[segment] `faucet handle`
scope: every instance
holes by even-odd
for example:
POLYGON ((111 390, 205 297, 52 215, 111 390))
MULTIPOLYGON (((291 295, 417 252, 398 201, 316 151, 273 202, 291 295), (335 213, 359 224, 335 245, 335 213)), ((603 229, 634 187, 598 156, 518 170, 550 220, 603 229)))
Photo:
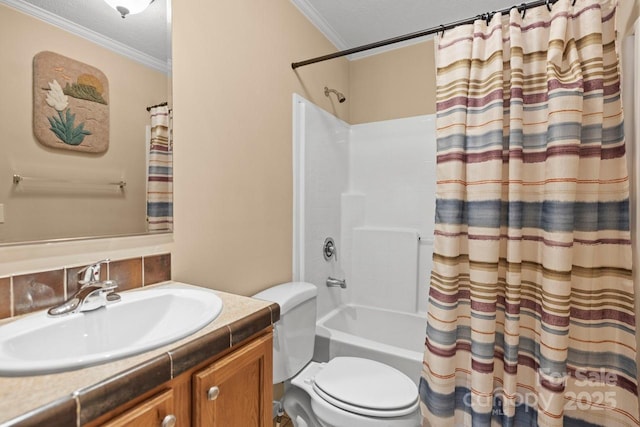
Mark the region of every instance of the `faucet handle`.
POLYGON ((110 264, 110 259, 105 259, 89 265, 85 267, 78 272, 78 278, 83 277, 77 281, 81 285, 85 285, 94 282, 98 282, 100 279, 101 264, 110 264))

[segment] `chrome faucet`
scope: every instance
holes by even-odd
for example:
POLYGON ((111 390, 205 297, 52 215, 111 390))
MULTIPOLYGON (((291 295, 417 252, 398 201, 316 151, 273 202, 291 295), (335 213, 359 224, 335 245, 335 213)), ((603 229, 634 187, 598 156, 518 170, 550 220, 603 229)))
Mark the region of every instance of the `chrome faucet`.
POLYGON ((71 297, 66 301, 59 305, 52 307, 47 311, 50 316, 57 316, 79 312, 89 311, 97 309, 111 303, 119 301, 121 297, 114 292, 117 287, 116 282, 111 280, 100 281, 101 264, 108 264, 110 260, 106 259, 90 265, 84 268, 78 272, 78 277, 83 277, 77 281, 81 286, 79 290, 71 297))
POLYGON ((99 282, 100 280, 101 267, 104 263, 108 266, 110 259, 105 259, 87 266, 82 269, 77 273, 78 277, 83 277, 78 279, 78 283, 82 286, 93 283, 99 282))
POLYGON ((347 287, 345 279, 337 279, 329 276, 326 281, 326 286, 329 287, 339 287, 343 289, 347 287))

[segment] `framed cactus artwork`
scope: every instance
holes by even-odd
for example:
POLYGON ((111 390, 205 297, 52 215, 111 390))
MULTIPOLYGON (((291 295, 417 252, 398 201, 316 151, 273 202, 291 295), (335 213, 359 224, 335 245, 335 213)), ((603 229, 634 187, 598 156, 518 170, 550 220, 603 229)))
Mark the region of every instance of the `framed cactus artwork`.
POLYGON ((108 150, 109 142, 109 92, 108 81, 103 72, 94 67, 56 53, 46 51, 35 54, 33 62, 33 128, 36 139, 47 147, 92 153, 102 153, 108 150))

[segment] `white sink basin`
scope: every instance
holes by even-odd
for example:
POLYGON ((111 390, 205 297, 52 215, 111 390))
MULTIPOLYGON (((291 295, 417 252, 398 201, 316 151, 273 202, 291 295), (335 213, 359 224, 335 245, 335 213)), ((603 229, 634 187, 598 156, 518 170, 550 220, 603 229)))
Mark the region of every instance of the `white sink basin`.
POLYGON ((213 291, 173 282, 169 284, 133 292, 122 292, 120 301, 93 311, 51 318, 43 311, 29 315, 0 327, 0 375, 11 376, 20 376, 59 372, 107 362, 151 350, 181 339, 197 331, 215 319, 222 311, 222 301, 213 291))

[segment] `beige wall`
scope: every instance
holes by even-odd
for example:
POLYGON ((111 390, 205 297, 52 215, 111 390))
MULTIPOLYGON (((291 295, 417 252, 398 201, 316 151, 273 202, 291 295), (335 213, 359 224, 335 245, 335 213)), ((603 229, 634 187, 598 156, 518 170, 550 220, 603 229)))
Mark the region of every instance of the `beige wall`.
POLYGON ((631 34, 635 22, 640 15, 640 0, 618 0, 617 23, 618 30, 624 35, 631 34))
POLYGON ((343 58, 292 71, 289 63, 336 50, 299 12, 289 0, 263 1, 238 0, 200 1, 173 3, 173 22, 175 222, 173 264, 173 274, 177 279, 236 293, 249 295, 271 285, 292 279, 292 93, 296 92, 348 121, 348 104, 339 104, 323 96, 324 85, 336 88, 350 98, 348 83, 348 63, 343 58))
POLYGON ((352 61, 349 68, 350 80, 350 113, 351 123, 355 124, 435 113, 435 72, 433 39, 375 55, 352 61))
POLYGON ((2 134, 0 141, 0 203, 4 204, 5 223, 0 225, 0 242, 26 241, 52 238, 142 232, 146 231, 145 158, 145 126, 148 122, 148 114, 144 107, 167 100, 167 76, 53 26, 0 4, 0 91, 2 98, 0 105, 0 127, 2 134), (35 54, 45 50, 52 51, 96 67, 105 73, 109 81, 110 117, 110 145, 107 152, 99 155, 47 148, 35 140, 32 129, 32 62, 35 54), (16 172, 24 175, 111 181, 126 180, 128 185, 123 193, 116 187, 98 187, 90 188, 65 185, 27 184, 14 187, 11 183, 11 176, 16 172))

